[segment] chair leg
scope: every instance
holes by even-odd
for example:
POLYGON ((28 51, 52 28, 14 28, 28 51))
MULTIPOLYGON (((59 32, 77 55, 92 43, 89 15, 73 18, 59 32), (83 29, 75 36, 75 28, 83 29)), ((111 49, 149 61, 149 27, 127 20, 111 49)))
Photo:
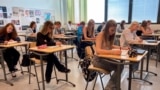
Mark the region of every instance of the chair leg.
POLYGON ((18 62, 20 66, 21 74, 24 74, 23 71, 20 61, 18 61, 18 62))
POLYGON ((40 90, 40 87, 38 77, 36 66, 34 63, 34 67, 36 75, 36 76, 38 87, 39 90, 40 90))
POLYGON ((103 90, 104 90, 104 87, 101 74, 99 73, 98 72, 101 82, 101 83, 103 90))
MULTIPOLYGON (((89 81, 89 78, 87 78, 87 83, 85 89, 86 90, 87 90, 88 85, 89 81)), ((91 73, 88 73, 87 77, 89 77, 89 74, 91 73)))
POLYGON ((98 74, 97 74, 93 87, 93 89, 91 90, 94 90, 95 86, 98 76, 98 74))
POLYGON ((31 81, 31 64, 29 67, 29 85, 31 81))

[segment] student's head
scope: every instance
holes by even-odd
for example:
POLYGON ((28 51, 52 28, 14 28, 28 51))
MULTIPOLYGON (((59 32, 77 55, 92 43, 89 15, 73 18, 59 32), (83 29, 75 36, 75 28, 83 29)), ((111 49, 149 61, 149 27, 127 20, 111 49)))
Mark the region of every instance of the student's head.
POLYGON ((125 23, 125 20, 122 20, 120 24, 121 28, 121 29, 125 29, 124 24, 125 26, 126 21, 125 23))
POLYGON ((133 21, 129 27, 129 28, 131 31, 135 31, 139 29, 139 23, 137 21, 133 21))
POLYGON ((110 20, 107 22, 106 23, 102 30, 103 32, 103 37, 104 41, 108 43, 109 41, 111 46, 113 43, 116 30, 117 25, 115 21, 114 20, 110 20))
POLYGON ((81 21, 80 24, 81 26, 85 26, 85 22, 83 21, 81 21))
POLYGON ((146 22, 148 21, 143 20, 141 26, 145 28, 146 28, 148 23, 146 22))
POLYGON ((11 35, 12 38, 16 38, 17 36, 16 28, 15 27, 12 23, 9 23, 5 25, 0 32, 1 36, 2 35, 12 34, 11 35))
POLYGON ((67 23, 71 25, 73 23, 71 21, 67 21, 69 22, 67 23))
POLYGON ((56 21, 54 24, 54 28, 56 29, 60 29, 61 27, 61 22, 60 21, 56 21))
POLYGON ((90 19, 88 22, 88 27, 92 27, 90 28, 94 27, 94 25, 95 23, 93 19, 90 19))
POLYGON ((36 28, 36 22, 34 21, 33 20, 30 24, 30 28, 36 28))
POLYGON ((54 24, 50 21, 46 21, 44 24, 42 29, 41 32, 43 35, 47 35, 48 33, 49 37, 53 38, 52 37, 53 30, 54 28, 54 24))
POLYGON ((122 20, 121 23, 122 24, 124 25, 126 23, 125 20, 122 20))

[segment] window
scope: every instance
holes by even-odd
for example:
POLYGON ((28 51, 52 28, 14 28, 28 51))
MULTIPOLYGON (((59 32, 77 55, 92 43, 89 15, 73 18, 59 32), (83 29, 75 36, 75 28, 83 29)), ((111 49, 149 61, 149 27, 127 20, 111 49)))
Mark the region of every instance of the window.
POLYGON ((128 18, 129 8, 129 0, 108 0, 108 20, 113 19, 117 22, 122 22, 120 21, 125 20, 127 22, 128 22, 128 18))
POLYGON ((144 20, 150 20, 154 23, 158 22, 157 21, 158 10, 158 6, 159 0, 133 0, 133 10, 132 17, 132 21, 136 21, 141 22, 144 20))
POLYGON ((102 23, 104 20, 104 12, 105 12, 104 8, 105 4, 105 0, 87 0, 87 22, 89 19, 93 19, 96 23, 102 23))

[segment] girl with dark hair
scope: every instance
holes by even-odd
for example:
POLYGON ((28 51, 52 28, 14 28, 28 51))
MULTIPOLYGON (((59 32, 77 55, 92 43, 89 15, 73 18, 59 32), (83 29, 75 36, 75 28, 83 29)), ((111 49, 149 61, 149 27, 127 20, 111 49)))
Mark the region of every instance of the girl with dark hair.
MULTIPOLYGON (((105 25, 101 32, 100 32, 96 38, 96 52, 97 56, 99 54, 114 55, 121 55, 121 50, 120 51, 121 47, 119 46, 117 46, 113 44, 116 30, 116 26, 117 26, 116 22, 113 20, 109 20, 105 25)), ((117 78, 116 79, 117 73, 117 65, 112 63, 107 62, 105 59, 100 59, 99 57, 95 56, 93 60, 93 65, 96 67, 102 68, 108 71, 110 71, 114 70, 114 72, 111 77, 106 87, 105 86, 105 90, 116 90, 115 87, 116 82, 117 78)), ((120 67, 121 73, 123 69, 123 66, 120 67)), ((123 48, 122 49, 128 49, 125 47, 123 48)), ((109 58, 108 60, 110 60, 109 58)))
MULTIPOLYGON (((54 25, 51 21, 46 21, 44 24, 44 25, 41 31, 37 33, 37 37, 36 46, 37 44, 38 48, 43 48, 41 47, 46 48, 48 46, 61 45, 61 42, 54 42, 52 38, 53 37, 53 33, 54 25)), ((51 79, 52 69, 53 71, 53 66, 55 63, 55 65, 58 70, 59 71, 65 73, 69 73, 70 71, 70 69, 68 69, 61 64, 58 59, 57 56, 56 56, 52 53, 53 54, 49 54, 46 59, 47 63, 45 76, 46 78, 46 82, 49 83, 51 79)))
POLYGON ((122 31, 125 29, 124 24, 125 26, 125 21, 123 19, 118 27, 117 25, 117 32, 122 33, 122 31))
POLYGON ((143 34, 145 35, 146 34, 152 34, 154 32, 152 30, 148 28, 148 22, 144 20, 145 21, 142 21, 141 25, 138 31, 137 30, 137 35, 140 36, 143 34))
POLYGON ((94 25, 95 23, 93 19, 90 19, 86 27, 85 25, 82 32, 84 33, 82 35, 81 48, 85 48, 87 46, 92 46, 93 45, 93 41, 95 41, 95 36, 94 25))
POLYGON ((26 32, 26 37, 27 35, 26 40, 29 41, 36 41, 36 22, 32 21, 30 24, 30 25, 26 32))
MULTIPOLYGON (((3 51, 3 55, 4 59, 6 62, 10 72, 11 72, 12 77, 16 77, 15 71, 17 71, 17 70, 16 66, 20 56, 19 52, 13 47, 9 48, 8 48, 3 51)), ((20 41, 20 39, 18 38, 16 30, 13 24, 12 23, 8 23, 7 25, 3 27, 0 31, 0 43, 7 44, 10 42, 16 41, 20 41)))

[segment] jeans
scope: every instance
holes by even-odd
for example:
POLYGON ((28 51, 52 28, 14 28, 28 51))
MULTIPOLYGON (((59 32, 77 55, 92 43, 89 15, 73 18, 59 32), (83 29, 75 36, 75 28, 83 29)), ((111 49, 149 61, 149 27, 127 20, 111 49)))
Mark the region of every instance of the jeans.
MULTIPOLYGON (((108 87, 108 86, 115 86, 116 85, 117 77, 116 77, 118 73, 117 73, 117 64, 111 63, 110 62, 107 62, 107 60, 106 59, 100 59, 99 57, 94 56, 94 59, 93 59, 93 64, 95 67, 101 68, 107 71, 111 72, 111 71, 114 71, 113 75, 111 77, 109 81, 108 84, 111 84, 111 83, 115 85, 107 85, 106 87, 108 87)), ((124 67, 124 65, 122 65, 120 66, 120 73, 122 73, 124 67)), ((110 60, 110 61, 113 61, 114 62, 113 60, 110 60)), ((109 59, 108 59, 109 60, 109 59)), ((116 61, 115 61, 116 62, 116 61)))

